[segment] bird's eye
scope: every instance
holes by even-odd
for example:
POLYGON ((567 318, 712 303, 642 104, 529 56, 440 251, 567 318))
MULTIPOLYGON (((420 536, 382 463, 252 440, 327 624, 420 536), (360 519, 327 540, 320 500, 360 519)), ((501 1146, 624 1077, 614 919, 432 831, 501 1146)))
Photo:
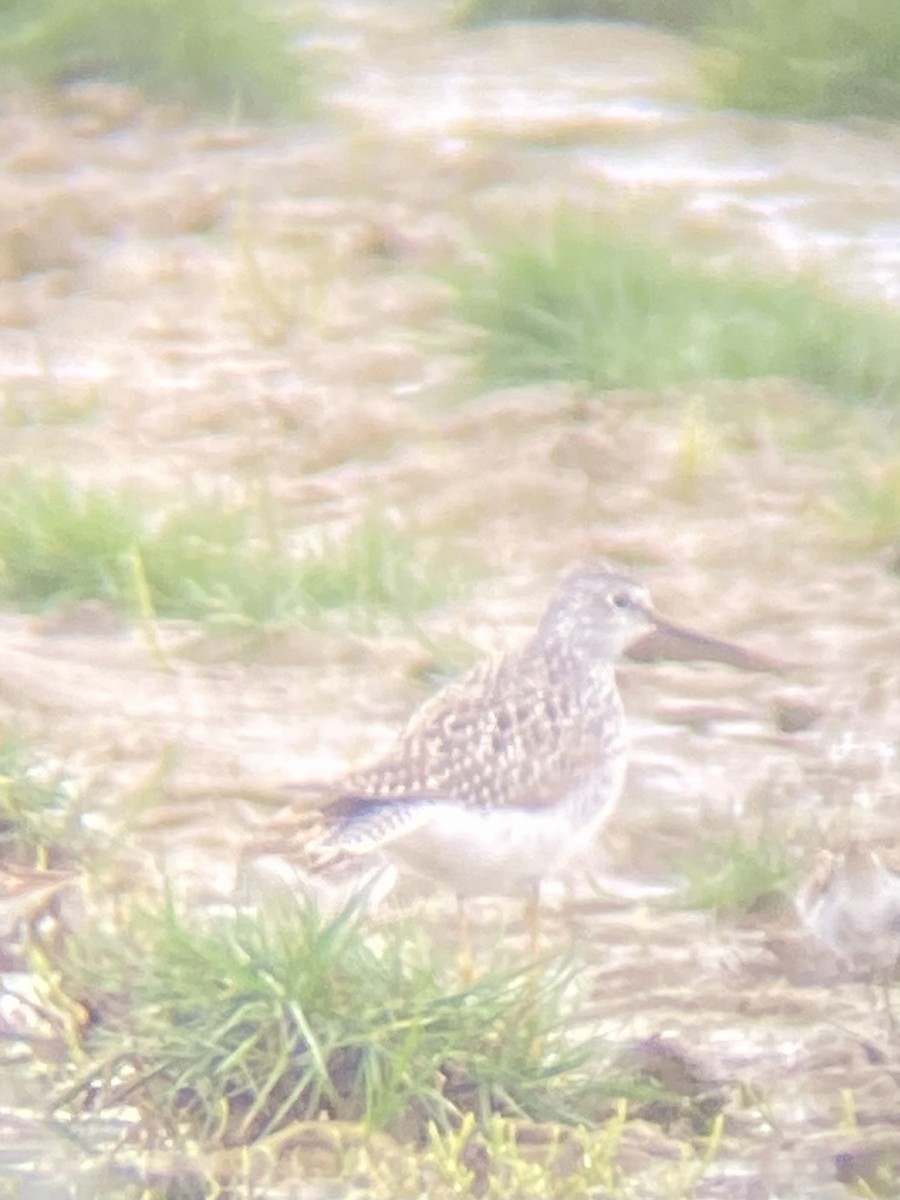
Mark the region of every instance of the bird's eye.
POLYGON ((620 592, 612 595, 611 600, 614 607, 621 610, 630 607, 632 602, 628 593, 620 592))

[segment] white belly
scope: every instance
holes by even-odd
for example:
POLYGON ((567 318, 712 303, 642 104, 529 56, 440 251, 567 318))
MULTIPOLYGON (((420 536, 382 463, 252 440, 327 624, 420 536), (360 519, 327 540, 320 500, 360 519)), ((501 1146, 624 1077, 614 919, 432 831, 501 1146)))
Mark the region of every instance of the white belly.
POLYGON ((542 879, 557 873, 584 843, 594 829, 574 828, 568 812, 559 806, 531 810, 519 808, 481 810, 450 801, 429 804, 430 816, 405 836, 399 837, 384 849, 401 866, 452 889, 460 896, 528 894, 542 879))

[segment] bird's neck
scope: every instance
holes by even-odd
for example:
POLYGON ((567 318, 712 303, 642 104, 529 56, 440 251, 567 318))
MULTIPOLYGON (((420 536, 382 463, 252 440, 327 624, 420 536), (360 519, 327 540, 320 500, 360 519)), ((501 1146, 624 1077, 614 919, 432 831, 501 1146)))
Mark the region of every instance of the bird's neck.
POLYGON ((525 654, 541 659, 542 672, 554 687, 570 693, 577 700, 600 700, 607 695, 617 696, 615 669, 615 651, 611 648, 573 645, 570 640, 536 639, 525 654))
POLYGON ((592 655, 577 647, 536 641, 528 651, 541 657, 541 674, 570 720, 575 719, 592 747, 589 759, 582 764, 583 772, 581 780, 568 796, 565 807, 567 817, 574 829, 591 831, 599 827, 615 807, 623 786, 626 755, 626 734, 624 713, 616 682, 614 658, 612 654, 592 655))

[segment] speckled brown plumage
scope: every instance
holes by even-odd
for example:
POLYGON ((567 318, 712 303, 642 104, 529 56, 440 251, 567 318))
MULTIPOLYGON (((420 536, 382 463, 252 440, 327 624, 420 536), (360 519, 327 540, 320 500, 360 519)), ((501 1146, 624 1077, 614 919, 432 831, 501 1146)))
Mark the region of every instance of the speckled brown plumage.
POLYGON ((623 785, 627 753, 625 719, 615 680, 615 661, 630 644, 653 631, 677 645, 693 645, 700 657, 732 662, 739 648, 664 622, 654 612, 646 588, 600 567, 589 567, 570 574, 550 601, 531 640, 521 650, 479 665, 420 708, 387 756, 345 776, 323 797, 322 790, 297 785, 308 802, 286 812, 277 823, 301 853, 295 856, 283 840, 277 852, 290 858, 318 897, 337 889, 324 879, 332 867, 343 878, 349 859, 363 862, 382 891, 399 867, 452 889, 460 901, 477 894, 521 895, 528 898, 534 946, 539 886, 585 848, 614 809, 623 785), (313 815, 307 806, 316 789, 321 808, 313 815), (297 857, 315 861, 314 871, 304 870, 297 857))
POLYGON ((391 752, 382 760, 342 778, 341 794, 379 797, 413 795, 453 796, 468 805, 541 807, 557 803, 562 792, 589 774, 599 757, 617 752, 621 739, 618 723, 604 718, 614 714, 613 680, 605 686, 574 687, 564 673, 554 672, 552 660, 532 647, 527 652, 480 664, 456 683, 444 688, 418 711, 391 752))
POLYGON ((625 722, 615 680, 615 659, 628 644, 657 623, 644 587, 599 568, 587 568, 570 575, 549 605, 533 637, 522 650, 476 667, 458 682, 442 690, 415 715, 391 752, 379 761, 343 778, 323 815, 330 828, 320 845, 361 855, 382 849, 399 865, 447 884, 460 896, 485 893, 533 894, 543 877, 559 868, 613 810, 623 783, 626 753, 625 722))

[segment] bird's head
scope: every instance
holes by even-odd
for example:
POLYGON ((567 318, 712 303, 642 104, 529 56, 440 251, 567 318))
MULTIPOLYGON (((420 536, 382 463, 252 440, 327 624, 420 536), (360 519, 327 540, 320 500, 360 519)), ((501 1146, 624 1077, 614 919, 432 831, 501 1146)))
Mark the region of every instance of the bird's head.
POLYGON ((613 660, 635 641, 658 626, 659 621, 654 612, 649 593, 645 587, 627 578, 600 568, 581 568, 571 574, 551 601, 541 621, 538 632, 538 639, 579 658, 613 660))

